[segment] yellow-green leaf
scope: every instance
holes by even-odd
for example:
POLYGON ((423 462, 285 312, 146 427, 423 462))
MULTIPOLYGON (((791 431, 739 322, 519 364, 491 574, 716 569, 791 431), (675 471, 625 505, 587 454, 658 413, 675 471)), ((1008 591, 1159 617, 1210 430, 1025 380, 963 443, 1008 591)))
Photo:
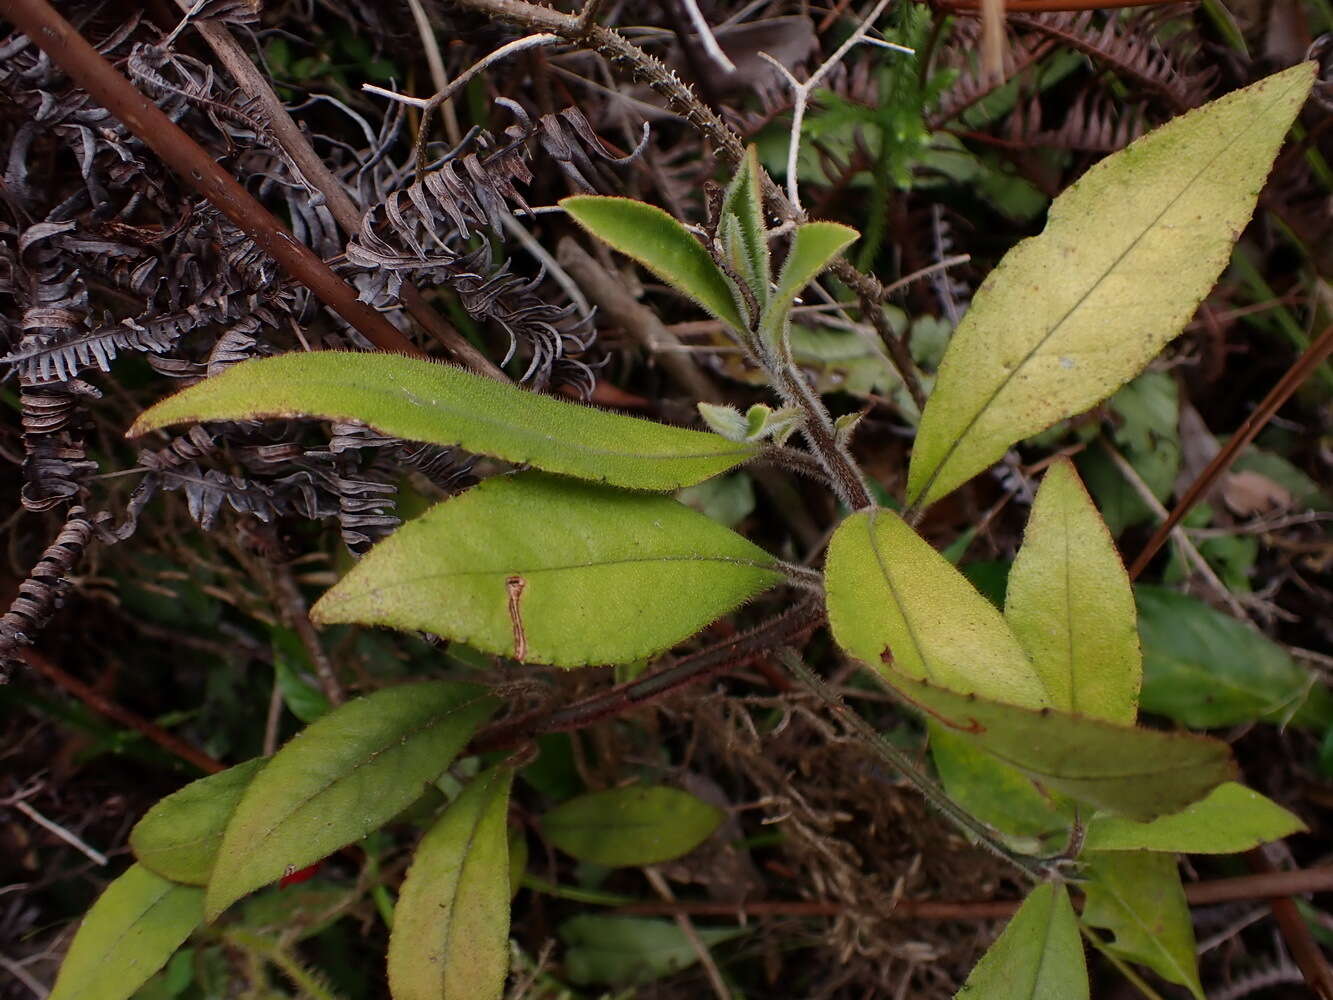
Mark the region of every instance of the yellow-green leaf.
POLYGON ((1306 826, 1298 817, 1259 793, 1234 782, 1228 782, 1217 787, 1205 798, 1177 813, 1144 824, 1116 816, 1096 815, 1088 822, 1084 845, 1086 850, 1107 851, 1147 850, 1165 852, 1220 854, 1239 853, 1305 830, 1306 826))
POLYGON ((1187 113, 1097 164, 1053 202, 1044 233, 1018 244, 986 279, 950 342, 920 424, 909 473, 908 497, 916 506, 932 503, 1001 457, 1010 445, 1099 402, 1139 372, 1184 326, 1215 281, 1251 214, 1258 194, 1284 136, 1310 89, 1315 64, 1304 63, 1187 113))
POLYGON ((509 965, 510 857, 506 827, 507 810, 513 770, 498 766, 477 776, 469 783, 421 841, 398 897, 388 951, 388 981, 393 1000, 497 1000, 502 996, 509 965))
POLYGON ((266 762, 266 758, 257 758, 195 781, 155 804, 131 831, 130 844, 140 864, 159 875, 180 883, 203 886, 208 883, 226 826, 246 789, 266 762))
POLYGON ((1001 935, 984 955, 956 996, 956 1000, 1085 1000, 1089 995, 1089 985, 1083 947, 1075 915, 1065 886, 1046 883, 1033 889, 1001 935))
POLYGON ((1110 534, 1069 460, 1063 459, 1049 467, 1035 498, 1021 547, 1008 578, 1005 617, 1040 676, 1052 706, 1067 712, 1128 724, 1135 722, 1142 669, 1134 600, 1129 578, 1110 534))
POLYGON ((637 261, 670 285, 691 298, 714 316, 738 330, 747 327, 740 315, 730 283, 702 245, 674 218, 660 208, 627 198, 585 195, 563 198, 559 203, 571 217, 590 233, 616 250, 637 261))
POLYGON ((1218 785, 1235 778, 1236 770, 1226 743, 1198 735, 1123 726, 1048 709, 1032 710, 951 691, 885 668, 879 672, 893 689, 959 738, 1034 779, 1047 788, 1115 814, 1143 821, 1178 811, 1202 798, 1218 785))
POLYGON ((853 656, 878 669, 892 669, 962 693, 974 693, 1005 703, 1041 708, 1048 703, 1039 676, 998 610, 975 590, 966 579, 895 514, 882 508, 855 512, 840 524, 830 542, 825 571, 829 621, 838 644, 853 656))
POLYGON ((63 962, 50 1000, 126 1000, 160 969, 202 921, 203 889, 173 883, 136 863, 107 887, 84 918, 63 962))
POLYGON ((1090 926, 1107 930, 1114 935, 1108 949, 1120 957, 1149 967, 1168 981, 1187 987, 1195 997, 1205 1000, 1197 972, 1193 926, 1174 855, 1144 852, 1084 853, 1086 901, 1081 918, 1090 926))
POLYGON ((499 702, 474 685, 430 682, 394 686, 344 704, 302 731, 272 757, 246 789, 226 828, 207 890, 206 913, 210 921, 243 895, 318 860, 374 830, 412 803, 446 768, 476 730, 495 710, 499 702))
POLYGON ((429 510, 380 543, 313 607, 317 621, 374 624, 426 631, 521 661, 566 666, 626 662, 667 649, 782 579, 773 558, 736 533, 672 499, 652 494, 631 493, 534 472, 494 478, 429 510))
POLYGON ((858 238, 859 233, 850 227, 833 222, 810 222, 798 226, 777 281, 777 287, 762 319, 762 326, 766 337, 770 339, 776 336, 794 300, 829 264, 840 252, 858 238))
POLYGON ((303 416, 362 422, 383 433, 408 440, 450 445, 570 476, 636 489, 667 491, 702 481, 753 457, 757 445, 732 442, 714 434, 668 426, 530 392, 441 363, 383 353, 322 351, 246 361, 172 396, 143 412, 129 430, 131 437, 176 423, 303 416))
POLYGON ((548 811, 541 819, 542 832, 551 844, 580 860, 612 867, 649 865, 671 860, 690 852, 715 831, 725 818, 724 812, 684 791, 668 787, 636 785, 583 794, 548 811))

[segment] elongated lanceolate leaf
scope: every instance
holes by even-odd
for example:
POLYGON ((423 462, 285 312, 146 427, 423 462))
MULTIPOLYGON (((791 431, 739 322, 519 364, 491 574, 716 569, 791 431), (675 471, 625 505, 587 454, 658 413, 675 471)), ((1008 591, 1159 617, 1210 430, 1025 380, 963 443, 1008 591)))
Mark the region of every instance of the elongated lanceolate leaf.
POLYGON ((547 812, 541 819, 542 832, 551 844, 580 860, 612 867, 657 864, 687 854, 713 833, 726 817, 722 811, 684 791, 668 787, 636 785, 589 793, 566 802, 547 812))
POLYGON ((1110 931, 1114 936, 1108 948, 1119 957, 1150 967, 1168 981, 1187 987, 1198 1000, 1205 998, 1197 973, 1193 927, 1174 855, 1144 852, 1086 853, 1086 901, 1082 916, 1085 924, 1110 931))
POLYGON ((1138 585, 1135 589, 1144 659, 1143 709, 1176 720, 1194 728, 1213 728, 1259 720, 1287 723, 1324 729, 1333 723, 1333 696, 1279 645, 1251 627, 1193 597, 1155 586, 1138 585))
POLYGON ((830 542, 825 571, 829 620, 835 638, 845 651, 877 669, 894 670, 964 693, 974 693, 1009 704, 1039 707, 1049 704, 1038 674, 998 610, 900 518, 886 509, 871 509, 852 514, 840 524, 830 542))
POLYGON ((1203 798, 1216 786, 1237 776, 1227 744, 1206 737, 1123 726, 1046 709, 1030 710, 969 695, 961 695, 891 670, 880 670, 881 677, 904 698, 961 739, 1041 783, 1045 787, 1114 814, 1145 822, 1180 810, 1203 798))
POLYGON ((389 985, 394 1000, 497 1000, 502 996, 509 965, 510 865, 506 820, 513 769, 498 767, 474 777, 421 841, 396 903, 388 953, 389 985))
POLYGON ((169 958, 201 923, 203 908, 203 889, 173 883, 136 864, 110 884, 85 916, 66 955, 49 1000, 124 1000, 132 995, 167 962, 169 958))
POLYGON ((1217 278, 1253 210, 1257 195, 1285 134, 1309 91, 1315 66, 1306 62, 1185 114, 1097 164, 1052 203, 1045 232, 1016 246, 986 279, 949 345, 919 427, 909 472, 908 497, 917 506, 935 501, 1001 457, 1010 445, 1100 401, 1134 376, 1182 329, 1217 278))
POLYGON ((374 830, 419 797, 427 783, 434 781, 499 704, 473 685, 431 682, 392 687, 341 706, 301 732, 272 758, 246 789, 225 831, 208 889, 206 912, 210 921, 243 895, 318 860, 374 830))
POLYGON ((322 351, 246 361, 164 400, 141 414, 127 433, 133 437, 161 427, 187 422, 303 416, 362 422, 383 433, 409 440, 449 445, 562 474, 637 489, 665 491, 700 482, 754 456, 756 445, 730 442, 717 435, 664 425, 526 391, 444 364, 390 354, 322 351))
POLYGON ((1128 577, 1110 534, 1068 459, 1051 465, 1035 498, 1022 544, 1008 579, 1005 618, 1038 671, 1052 706, 1066 712, 1128 724, 1135 722, 1142 668, 1133 595, 1128 577))
POLYGON ((439 504, 380 543, 313 607, 312 615, 321 622, 353 622, 427 631, 522 661, 566 666, 626 662, 667 649, 782 579, 771 557, 739 535, 667 497, 620 491, 533 472, 491 479, 460 496, 439 504))
POLYGON ((185 884, 203 886, 208 883, 226 826, 246 789, 266 762, 266 758, 257 758, 193 782, 155 804, 131 831, 130 844, 140 864, 161 876, 185 884))
POLYGON ((559 203, 571 217, 590 233, 616 250, 637 261, 670 285, 691 298, 717 318, 739 330, 746 326, 739 312, 731 285, 704 248, 682 225, 663 210, 629 198, 580 195, 563 199, 559 203))
POLYGON ((728 251, 735 271, 744 277, 761 309, 768 300, 770 276, 769 250, 763 211, 761 189, 761 173, 756 146, 750 145, 742 163, 727 190, 721 206, 721 217, 724 222, 730 217, 735 219, 735 235, 724 241, 724 249, 728 251))
POLYGON ((1207 797, 1179 812, 1147 823, 1141 823, 1119 817, 1096 815, 1087 823, 1084 850, 1105 851, 1147 850, 1177 853, 1239 853, 1305 830, 1305 824, 1295 815, 1258 793, 1235 782, 1228 782, 1217 787, 1207 797))
POLYGON ((762 326, 766 337, 773 338, 778 332, 794 300, 829 264, 840 252, 858 238, 859 232, 842 224, 827 222, 811 222, 798 226, 777 282, 777 287, 763 317, 762 326))
POLYGON ((1089 985, 1083 947, 1075 915, 1065 886, 1046 883, 1034 888, 1003 932, 978 963, 955 1000, 1086 1000, 1089 995, 1089 985))

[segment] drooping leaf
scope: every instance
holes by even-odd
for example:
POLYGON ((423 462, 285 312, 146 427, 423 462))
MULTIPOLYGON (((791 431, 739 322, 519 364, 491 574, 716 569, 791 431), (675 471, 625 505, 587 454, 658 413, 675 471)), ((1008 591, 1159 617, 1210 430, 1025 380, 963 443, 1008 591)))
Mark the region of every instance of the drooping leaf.
POLYGON ((130 844, 140 864, 158 875, 183 884, 203 886, 208 883, 225 828, 246 789, 266 762, 266 758, 256 758, 193 782, 155 804, 131 831, 130 844))
POLYGON ((421 841, 399 893, 388 951, 388 980, 394 1000, 497 1000, 502 996, 509 966, 510 864, 506 819, 513 769, 498 766, 473 778, 421 841))
POLYGON ((734 219, 735 235, 724 241, 724 248, 729 254, 736 272, 744 277, 761 309, 768 300, 770 276, 769 251, 763 211, 761 188, 761 171, 755 146, 751 145, 725 194, 721 208, 721 220, 734 219))
POLYGON ((1135 587, 1144 660, 1144 676, 1141 705, 1145 711, 1163 715, 1194 728, 1212 728, 1252 721, 1288 721, 1295 725, 1325 728, 1333 723, 1333 697, 1281 647, 1248 625, 1192 597, 1148 584, 1135 587))
POLYGON ((1135 722, 1142 667, 1131 584, 1113 540, 1068 459, 1055 462, 1046 473, 1032 507, 1022 545, 1008 578, 1005 617, 1041 678, 1052 706, 1066 712, 1128 724, 1135 722))
POLYGON ((811 222, 800 225, 797 229, 777 281, 777 287, 760 323, 765 336, 771 340, 777 335, 794 299, 820 274, 839 253, 858 238, 859 233, 850 227, 833 222, 811 222))
POLYGON ((427 631, 526 662, 573 666, 630 661, 668 648, 782 579, 772 558, 744 538, 668 497, 622 491, 534 473, 493 478, 464 494, 440 504, 385 539, 316 604, 311 614, 321 622, 353 622, 427 631))
POLYGON ((878 669, 891 669, 964 693, 975 693, 1010 704, 1040 707, 1048 704, 1039 676, 998 610, 976 591, 966 579, 897 515, 885 509, 861 510, 842 521, 831 539, 825 569, 829 621, 838 644, 853 656, 878 669))
POLYGON ((206 910, 209 921, 246 893, 304 867, 365 836, 416 799, 425 785, 440 775, 478 727, 497 707, 499 702, 472 685, 430 682, 388 688, 344 704, 305 729, 274 755, 246 789, 227 826, 208 887, 206 910))
POLYGON ((1086 863, 1085 904, 1081 918, 1087 925, 1109 931, 1115 936, 1107 947, 1119 957, 1148 966, 1168 981, 1187 987, 1195 997, 1205 1000, 1197 972, 1193 927, 1174 855, 1145 852, 1084 853, 1086 863))
MULTIPOLYGON (((566 946, 564 958, 568 978, 577 985, 597 983, 618 986, 629 986, 647 983, 689 967, 698 961, 698 953, 690 940, 675 922, 668 920, 626 916, 587 914, 571 918, 560 925, 559 936, 566 946)), ((710 947, 745 934, 743 929, 698 927, 695 932, 703 943, 710 947)))
POLYGON ((1140 371, 1184 326, 1215 281, 1252 212, 1256 197, 1284 136, 1310 89, 1314 66, 1306 62, 1186 114, 1101 161, 1052 203, 1044 233, 1017 245, 986 279, 951 341, 920 425, 909 472, 908 497, 917 506, 932 503, 1001 457, 1010 445, 1102 400, 1140 371))
POLYGON ((1076 918, 1065 886, 1045 883, 1032 890, 1003 932, 973 969, 955 1000, 1085 1000, 1090 995, 1087 968, 1076 918))
POLYGON ((1296 816, 1259 793, 1233 781, 1217 786, 1207 797, 1179 812, 1147 823, 1141 823, 1119 817, 1096 815, 1088 822, 1084 843, 1085 850, 1108 851, 1150 850, 1161 852, 1217 854, 1239 853, 1305 830, 1305 824, 1296 816))
POLYGON ((551 809, 541 818, 541 830, 552 845, 578 859, 610 867, 623 867, 656 864, 686 855, 711 835, 726 818, 722 811, 684 791, 669 787, 635 785, 584 794, 551 809))
POLYGON ((950 797, 977 818, 1009 836, 1036 840, 1043 854, 1058 851, 1067 842, 1073 815, 1072 803, 1041 788, 1027 775, 1006 764, 942 724, 930 722, 928 727, 931 755, 941 782, 950 797))
POLYGON ((383 353, 322 351, 246 361, 170 397, 143 412, 128 431, 130 437, 182 422, 307 416, 326 419, 360 421, 385 434, 410 440, 449 445, 566 475, 636 489, 666 491, 701 481, 752 458, 757 446, 728 441, 716 435, 621 415, 527 391, 441 363, 383 353))
POLYGON ((717 318, 738 330, 745 329, 730 283, 701 244, 676 220, 660 208, 627 198, 585 195, 563 198, 558 204, 578 223, 591 234, 642 265, 667 283, 692 299, 717 318))
POLYGON ((82 921, 63 963, 49 1000, 125 1000, 158 971, 201 922, 204 892, 198 888, 173 883, 136 863, 107 887, 82 921))
POLYGON ((1178 811, 1202 798, 1218 785, 1235 778, 1236 770, 1226 743, 1206 737, 1124 726, 1048 709, 1033 710, 954 692, 886 668, 879 673, 896 692, 959 738, 1040 782, 1044 787, 1117 815, 1145 821, 1178 811))

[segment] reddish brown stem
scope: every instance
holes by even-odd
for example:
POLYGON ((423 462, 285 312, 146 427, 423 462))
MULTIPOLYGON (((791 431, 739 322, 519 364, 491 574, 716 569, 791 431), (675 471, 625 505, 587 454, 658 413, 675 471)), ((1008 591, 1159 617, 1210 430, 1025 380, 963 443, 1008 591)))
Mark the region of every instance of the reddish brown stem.
MULTIPOLYGON (((1193 907, 1232 902, 1270 900, 1301 893, 1333 891, 1333 867, 1280 872, 1276 871, 1189 884, 1185 888, 1186 899, 1193 907)), ((847 905, 833 901, 782 900, 738 900, 730 901, 641 902, 618 907, 615 912, 652 915, 729 916, 781 916, 804 917, 837 916, 847 911, 847 905)), ((1020 900, 901 900, 890 915, 895 919, 912 920, 971 921, 1008 918, 1018 910, 1020 900)))
MULTIPOLYGON (((1006 13, 1064 12, 1150 6, 1167 6, 1179 0, 1007 0, 1005 7, 1006 13)), ((981 0, 939 0, 935 6, 944 12, 962 12, 981 11, 981 0)))
MULTIPOLYGON (((1285 894, 1268 899, 1271 911, 1292 957, 1312 991, 1323 1000, 1333 1000, 1333 973, 1313 937, 1308 926, 1292 898, 1285 894)), ((1285 873, 1276 870, 1260 847, 1245 853, 1246 862, 1259 878, 1271 878, 1285 873)))
POLYGON ((1182 519, 1223 474, 1243 449, 1247 447, 1297 389, 1333 351, 1333 325, 1323 330, 1297 361, 1285 374, 1190 486, 1138 555, 1129 571, 1132 580, 1140 575, 1182 519))
POLYGON ((98 714, 137 731, 172 754, 206 773, 216 773, 226 769, 224 764, 196 749, 166 730, 113 702, 82 681, 66 672, 42 654, 29 647, 21 647, 17 653, 29 667, 81 701, 98 714))
POLYGON ((777 646, 794 642, 824 622, 823 612, 809 604, 801 604, 762 624, 698 652, 682 658, 670 667, 621 685, 550 713, 537 712, 495 724, 478 734, 469 748, 470 754, 516 747, 540 734, 575 730, 648 704, 693 683, 765 656, 777 646))
POLYGON ((380 349, 421 356, 421 352, 377 312, 358 299, 356 291, 299 241, 208 154, 123 76, 44 0, 0 0, 0 12, 52 58, 70 77, 156 153, 188 185, 204 197, 278 263, 289 275, 307 285, 317 297, 380 349))

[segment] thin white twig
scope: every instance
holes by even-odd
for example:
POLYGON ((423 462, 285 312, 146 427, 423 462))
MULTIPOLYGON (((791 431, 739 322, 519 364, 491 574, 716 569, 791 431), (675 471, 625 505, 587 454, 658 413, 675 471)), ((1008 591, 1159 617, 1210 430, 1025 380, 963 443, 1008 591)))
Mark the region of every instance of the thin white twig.
POLYGON ((41 1000, 49 996, 50 992, 44 985, 37 980, 19 963, 0 954, 0 967, 11 974, 15 979, 26 987, 41 1000))
MULTIPOLYGON (((731 995, 707 945, 701 938, 689 917, 683 913, 675 915, 677 925, 695 953, 705 972, 717 1000, 731 1000, 731 995)), ((662 874, 654 867, 644 867, 644 874, 657 893, 667 902, 675 902, 675 896, 662 874)))
POLYGON ((847 39, 802 83, 779 61, 766 52, 759 52, 760 57, 778 70, 792 88, 794 97, 792 122, 787 159, 787 195, 795 214, 802 217, 804 213, 799 198, 797 178, 797 162, 804 117, 810 95, 822 80, 845 56, 857 44, 864 41, 914 55, 914 50, 885 40, 867 37, 867 33, 891 1, 879 0, 847 39))
POLYGON ((707 55, 728 74, 736 71, 736 66, 721 48, 716 38, 698 6, 696 0, 682 0, 683 5, 707 55))
POLYGON ((538 33, 512 41, 501 46, 474 64, 447 85, 427 99, 416 98, 366 83, 361 87, 365 91, 423 109, 434 109, 449 99, 476 76, 495 63, 518 52, 562 42, 560 36, 548 33, 538 33))
MULTIPOLYGON (((420 0, 407 0, 417 29, 421 38, 433 84, 438 92, 447 90, 449 85, 447 73, 434 29, 420 0)), ((451 145, 456 147, 462 142, 462 134, 453 100, 446 99, 442 104, 441 111, 447 136, 451 145)))
POLYGON ((100 867, 109 864, 106 855, 90 846, 76 835, 47 818, 21 799, 16 799, 6 804, 28 816, 34 822, 78 850, 100 867))
POLYGON ((504 229, 512 236, 542 265, 584 316, 588 315, 591 310, 590 304, 575 281, 546 249, 511 215, 505 214, 501 219, 504 229))

